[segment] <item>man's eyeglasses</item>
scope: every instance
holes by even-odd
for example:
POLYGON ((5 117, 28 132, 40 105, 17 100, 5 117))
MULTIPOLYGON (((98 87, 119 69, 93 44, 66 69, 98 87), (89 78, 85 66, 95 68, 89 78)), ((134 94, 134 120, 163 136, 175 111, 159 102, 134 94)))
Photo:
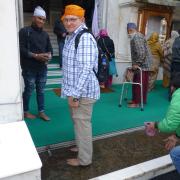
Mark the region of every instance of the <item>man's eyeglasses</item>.
POLYGON ((79 18, 65 18, 64 17, 63 22, 67 23, 70 22, 68 23, 73 23, 77 21, 79 18))

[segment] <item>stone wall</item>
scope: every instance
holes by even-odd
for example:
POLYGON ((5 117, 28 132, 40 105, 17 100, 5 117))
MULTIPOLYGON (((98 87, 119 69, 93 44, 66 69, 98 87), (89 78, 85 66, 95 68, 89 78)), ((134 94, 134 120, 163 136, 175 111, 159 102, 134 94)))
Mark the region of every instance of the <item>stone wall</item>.
POLYGON ((21 92, 20 79, 20 70, 19 53, 18 46, 19 48, 18 39, 18 30, 17 26, 18 26, 16 17, 18 17, 17 14, 18 11, 17 6, 18 8, 17 0, 8 0, 4 1, 0 1, 0 36, 1 42, 0 47, 1 51, 1 55, 0 62, 1 60, 0 71, 0 123, 6 123, 10 122, 19 121, 23 119, 21 92), (7 23, 7 18, 5 17, 8 17, 8 21, 7 23))

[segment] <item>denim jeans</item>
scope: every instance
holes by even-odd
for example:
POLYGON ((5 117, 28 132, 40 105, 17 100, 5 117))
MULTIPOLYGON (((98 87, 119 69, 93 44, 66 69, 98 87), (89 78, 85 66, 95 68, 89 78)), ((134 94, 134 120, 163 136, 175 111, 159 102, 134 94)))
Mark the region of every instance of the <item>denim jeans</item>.
POLYGON ((47 70, 43 70, 45 69, 38 71, 27 70, 23 70, 22 73, 22 75, 24 79, 25 89, 24 87, 23 98, 23 102, 24 112, 28 112, 29 110, 29 106, 30 98, 35 87, 36 87, 36 95, 38 107, 38 111, 41 112, 45 111, 44 110, 44 90, 47 78, 47 70))
POLYGON ((60 40, 59 45, 59 62, 61 68, 62 66, 62 51, 63 53, 64 42, 61 42, 60 40))
POLYGON ((170 152, 170 155, 174 165, 176 168, 179 174, 180 174, 180 146, 178 146, 174 147, 170 152))

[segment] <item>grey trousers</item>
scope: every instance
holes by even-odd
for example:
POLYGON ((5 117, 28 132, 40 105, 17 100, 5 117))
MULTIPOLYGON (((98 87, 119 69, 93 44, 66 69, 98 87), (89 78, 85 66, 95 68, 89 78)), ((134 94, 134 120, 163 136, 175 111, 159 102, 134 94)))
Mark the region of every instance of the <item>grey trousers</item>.
POLYGON ((71 114, 73 120, 74 126, 75 139, 76 145, 78 149, 78 157, 77 157, 81 165, 88 165, 92 163, 93 146, 92 143, 92 126, 91 121, 93 106, 96 100, 92 99, 84 98, 80 98, 79 103, 79 107, 77 108, 70 108, 71 114))

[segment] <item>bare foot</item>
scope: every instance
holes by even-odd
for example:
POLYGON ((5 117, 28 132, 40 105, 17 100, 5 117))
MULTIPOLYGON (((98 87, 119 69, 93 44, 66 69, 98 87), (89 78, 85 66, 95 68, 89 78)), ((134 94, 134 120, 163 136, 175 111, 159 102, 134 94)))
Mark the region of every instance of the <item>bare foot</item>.
POLYGON ((71 166, 75 166, 74 167, 80 166, 79 160, 75 158, 71 158, 73 159, 67 159, 67 164, 71 166))
POLYGON ((74 147, 69 150, 73 152, 78 152, 78 148, 76 147, 74 147))
POLYGON ((134 103, 132 104, 128 104, 128 107, 131 108, 138 108, 139 106, 139 104, 134 103))
POLYGON ((126 103, 130 104, 132 104, 136 103, 132 100, 131 100, 126 103))

